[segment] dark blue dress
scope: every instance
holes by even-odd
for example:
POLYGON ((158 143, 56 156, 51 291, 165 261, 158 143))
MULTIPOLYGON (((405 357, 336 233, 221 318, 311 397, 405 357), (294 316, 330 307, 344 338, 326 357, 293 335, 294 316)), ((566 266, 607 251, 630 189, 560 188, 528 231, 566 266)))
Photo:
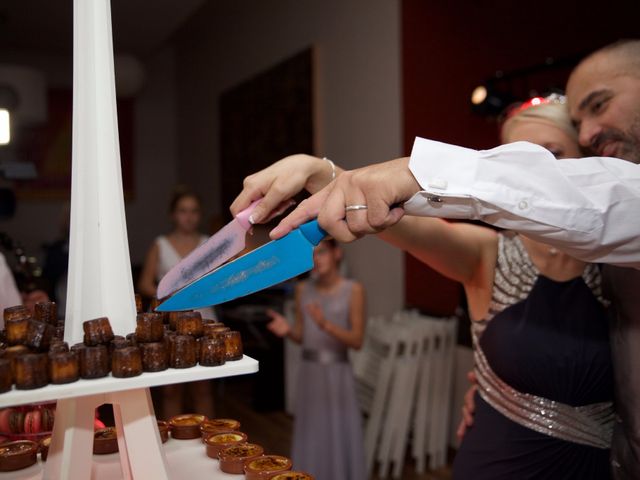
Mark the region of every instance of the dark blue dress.
MULTIPOLYGON (((502 380, 518 391, 557 401, 575 407, 613 400, 613 377, 606 316, 603 305, 596 296, 599 292, 599 273, 594 266, 589 266, 582 277, 559 283, 539 274, 530 260, 519 239, 501 236, 493 305, 495 314, 480 337, 479 344, 493 372, 502 380)), ((454 463, 453 476, 456 480, 594 479, 605 480, 609 478, 609 450, 562 440, 526 427, 511 420, 494 408, 476 393, 476 408, 473 427, 467 431, 454 463)))

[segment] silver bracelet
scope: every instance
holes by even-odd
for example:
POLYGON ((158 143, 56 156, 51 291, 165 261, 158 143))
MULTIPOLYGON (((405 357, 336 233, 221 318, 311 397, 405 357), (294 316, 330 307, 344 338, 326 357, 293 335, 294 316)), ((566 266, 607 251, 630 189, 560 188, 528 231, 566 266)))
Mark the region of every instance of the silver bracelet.
POLYGON ((323 157, 323 160, 326 160, 330 164, 332 171, 331 177, 331 181, 333 181, 336 177, 336 168, 334 162, 326 157, 323 157))

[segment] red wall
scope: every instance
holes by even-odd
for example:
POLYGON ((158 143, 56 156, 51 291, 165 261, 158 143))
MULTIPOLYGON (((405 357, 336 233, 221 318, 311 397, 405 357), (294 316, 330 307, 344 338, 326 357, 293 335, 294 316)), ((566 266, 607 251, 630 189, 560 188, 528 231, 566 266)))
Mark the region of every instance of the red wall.
MULTIPOLYGON (((459 2, 432 0, 402 0, 402 54, 404 143, 405 153, 409 153, 415 137, 420 136, 476 148, 488 148, 498 144, 497 127, 494 123, 472 114, 469 107, 469 97, 473 88, 498 70, 509 71, 542 63, 546 57, 566 57, 584 53, 621 38, 640 38, 640 2, 632 0, 599 2, 579 1, 546 1, 480 0, 459 2)), ((458 303, 460 288, 407 255, 406 260, 406 303, 424 310, 429 313, 442 315, 451 313, 458 303)), ((565 82, 568 70, 551 72, 560 85, 565 82)), ((523 92, 536 85, 532 84, 516 86, 523 92)))

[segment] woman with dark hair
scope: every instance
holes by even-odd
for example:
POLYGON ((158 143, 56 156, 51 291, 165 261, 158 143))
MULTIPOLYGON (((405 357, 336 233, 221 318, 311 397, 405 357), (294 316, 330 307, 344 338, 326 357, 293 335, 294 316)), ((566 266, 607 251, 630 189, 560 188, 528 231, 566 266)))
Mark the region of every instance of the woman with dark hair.
MULTIPOLYGON (((176 188, 172 195, 169 206, 169 211, 173 228, 168 234, 158 236, 153 243, 147 254, 141 275, 137 286, 140 293, 148 297, 155 297, 158 283, 165 274, 184 257, 208 239, 207 235, 200 233, 199 228, 201 217, 201 201, 199 195, 183 186, 176 188)), ((213 405, 210 381, 202 381, 183 384, 163 386, 162 416, 167 418, 184 412, 187 391, 193 403, 192 407, 197 411, 208 416, 213 415, 213 405)), ((212 308, 199 309, 204 318, 215 318, 215 314, 212 308)))

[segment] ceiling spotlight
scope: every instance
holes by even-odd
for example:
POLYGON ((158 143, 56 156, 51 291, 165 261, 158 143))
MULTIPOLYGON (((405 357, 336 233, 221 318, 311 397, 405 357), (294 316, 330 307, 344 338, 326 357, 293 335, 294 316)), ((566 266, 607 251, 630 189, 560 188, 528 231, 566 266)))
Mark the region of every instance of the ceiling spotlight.
POLYGON ((0 108, 0 145, 8 145, 11 139, 10 117, 9 110, 4 108, 0 108))
POLYGON ((473 91, 471 95, 471 106, 473 111, 480 115, 497 117, 510 104, 514 101, 514 96, 507 92, 499 90, 490 83, 483 85, 477 86, 473 91))

